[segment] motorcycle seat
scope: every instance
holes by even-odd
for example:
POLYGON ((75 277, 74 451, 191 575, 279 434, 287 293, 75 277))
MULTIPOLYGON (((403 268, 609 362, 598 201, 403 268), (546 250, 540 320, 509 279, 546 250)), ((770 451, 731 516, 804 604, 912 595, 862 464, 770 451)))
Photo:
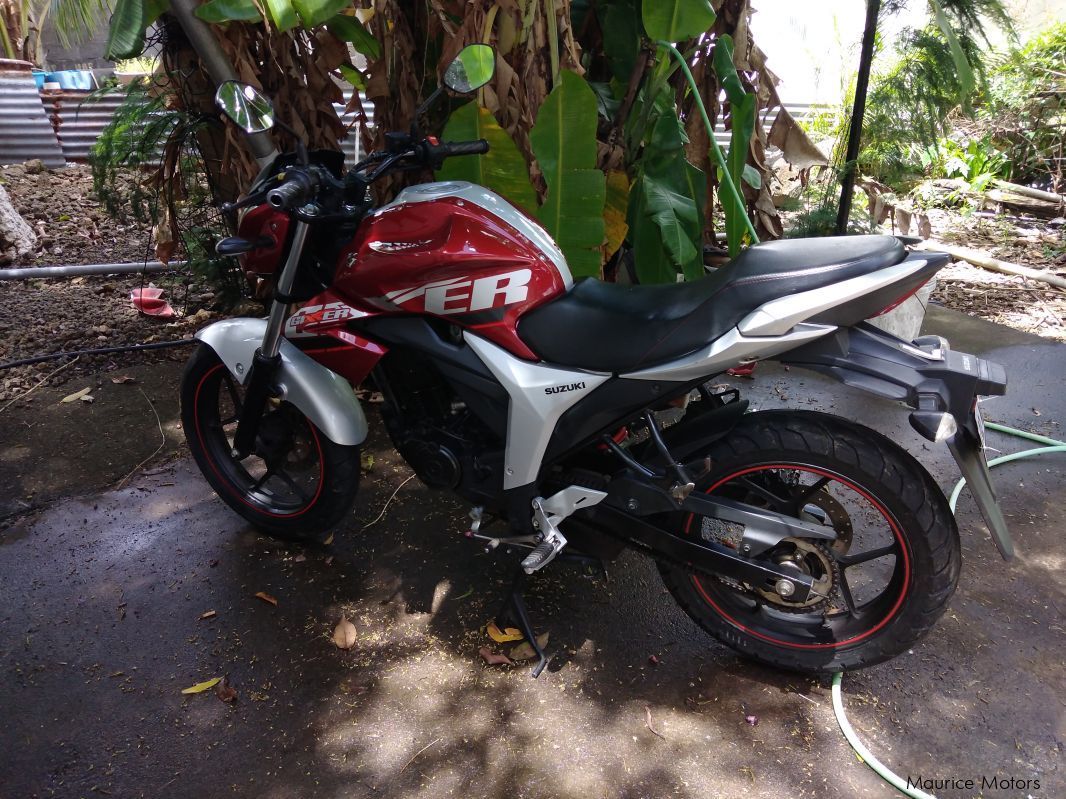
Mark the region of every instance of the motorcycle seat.
POLYGON ((907 255, 901 242, 893 236, 867 235, 829 238, 776 240, 752 246, 718 271, 692 282, 662 285, 625 285, 588 278, 578 280, 566 294, 525 314, 519 321, 518 336, 546 362, 591 371, 622 373, 666 363, 700 349, 729 330, 754 309, 771 300, 804 291, 814 290, 900 263, 907 255))

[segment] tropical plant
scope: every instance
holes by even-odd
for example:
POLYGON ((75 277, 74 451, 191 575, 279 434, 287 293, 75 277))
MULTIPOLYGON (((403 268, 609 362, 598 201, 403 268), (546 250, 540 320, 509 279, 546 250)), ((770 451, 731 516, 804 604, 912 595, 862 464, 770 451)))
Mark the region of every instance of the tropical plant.
MULTIPOLYGON (((748 0, 719 0, 716 13, 710 0, 430 0, 414 4, 377 0, 372 8, 356 9, 346 0, 210 0, 196 10, 243 78, 276 97, 279 115, 315 146, 335 147, 342 132, 331 105, 341 94, 333 78, 346 78, 374 105, 375 130, 359 125, 366 149, 378 145, 383 131, 408 128, 422 97, 435 88, 441 70, 465 44, 485 41, 497 48, 497 74, 473 101, 431 112, 426 129, 443 127, 446 138, 484 137, 493 144, 488 155, 450 161, 438 177, 477 179, 535 214, 560 242, 576 275, 597 275, 629 236, 641 280, 673 280, 701 275, 704 242, 712 240, 716 207, 720 207, 732 253, 752 239, 750 213, 760 234, 779 235, 782 229, 764 179, 767 135, 755 122, 757 108, 779 107, 774 78, 750 36, 748 0), (697 110, 695 88, 708 106, 710 121, 723 117, 733 132, 729 156, 720 165, 710 157, 712 140, 697 110), (740 203, 720 185, 727 176, 743 190, 740 203), (675 45, 686 65, 682 71, 672 55, 675 45), (349 44, 366 60, 350 59, 349 44), (734 48, 731 34, 742 35, 734 48)), ((111 28, 111 55, 129 57, 142 46, 146 26, 167 10, 166 0, 119 0, 111 28)), ((813 149, 783 108, 770 138, 789 152, 810 155, 813 149)), ((186 71, 170 71, 182 107, 192 107, 186 71)), ((246 154, 234 168, 239 183, 254 174, 255 164, 246 154)), ((362 103, 357 93, 349 106, 358 113, 362 103)), ((227 137, 226 152, 237 142, 227 137)))
POLYGON ((1 0, 0 5, 0 43, 7 58, 27 60, 37 65, 41 65, 41 35, 47 21, 51 18, 61 43, 66 46, 73 42, 80 42, 98 31, 110 13, 110 0, 23 0, 1 0))

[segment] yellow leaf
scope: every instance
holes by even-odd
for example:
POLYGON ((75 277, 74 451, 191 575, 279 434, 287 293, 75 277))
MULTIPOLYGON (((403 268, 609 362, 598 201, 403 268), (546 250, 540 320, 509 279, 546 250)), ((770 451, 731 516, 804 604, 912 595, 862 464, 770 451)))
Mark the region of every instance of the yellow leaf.
POLYGON ((86 387, 77 392, 71 394, 63 398, 60 402, 63 403, 70 403, 80 399, 89 394, 91 387, 86 387))
POLYGON ((606 201, 604 211, 606 242, 604 249, 606 258, 612 257, 622 244, 628 231, 628 225, 626 221, 630 189, 630 184, 625 172, 618 170, 612 170, 607 174, 606 187, 606 201))
POLYGON ((211 689, 221 681, 221 677, 216 677, 211 679, 194 685, 181 691, 182 694, 197 694, 211 689))
MULTIPOLYGON (((524 641, 513 648, 508 654, 511 659, 515 661, 529 660, 537 655, 529 641, 524 641)), ((536 638, 536 642, 543 651, 548 642, 550 633, 546 632, 536 638)))
POLYGON ((374 468, 375 459, 373 453, 364 452, 361 458, 361 468, 365 471, 370 471, 374 468))
POLYGON ((492 640, 498 643, 503 643, 523 640, 524 635, 516 628, 508 627, 501 631, 495 622, 490 622, 487 627, 487 633, 492 640))

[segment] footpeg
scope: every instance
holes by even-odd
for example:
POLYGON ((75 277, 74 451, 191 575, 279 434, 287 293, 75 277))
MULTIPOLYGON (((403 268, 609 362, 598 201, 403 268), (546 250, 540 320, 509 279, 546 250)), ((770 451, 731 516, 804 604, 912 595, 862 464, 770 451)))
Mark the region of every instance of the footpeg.
POLYGON ((521 565, 526 574, 531 574, 551 562, 566 545, 567 541, 558 529, 557 523, 563 519, 550 513, 544 506, 545 501, 538 497, 532 501, 533 511, 533 526, 539 533, 541 540, 529 555, 523 560, 521 565))

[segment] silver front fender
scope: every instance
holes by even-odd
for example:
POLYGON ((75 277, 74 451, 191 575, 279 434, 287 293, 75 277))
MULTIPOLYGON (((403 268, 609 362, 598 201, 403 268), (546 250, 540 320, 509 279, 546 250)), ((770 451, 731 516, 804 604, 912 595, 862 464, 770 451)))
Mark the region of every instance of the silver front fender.
MULTIPOLYGON (((368 425, 362 408, 349 383, 338 375, 305 355, 288 340, 282 339, 280 347, 281 364, 276 382, 282 397, 301 411, 331 441, 344 446, 361 444, 367 437, 368 425)), ((212 348, 239 383, 244 384, 256 351, 262 343, 267 323, 266 319, 234 318, 213 323, 198 332, 195 337, 212 348)))

